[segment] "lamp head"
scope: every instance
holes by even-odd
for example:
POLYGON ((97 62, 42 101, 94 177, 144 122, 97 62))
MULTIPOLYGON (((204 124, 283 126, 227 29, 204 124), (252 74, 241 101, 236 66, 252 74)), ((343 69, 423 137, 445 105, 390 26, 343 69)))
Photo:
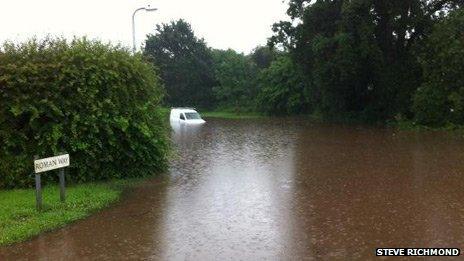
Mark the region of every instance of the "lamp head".
POLYGON ((147 8, 144 9, 147 11, 155 11, 159 9, 155 8, 151 8, 149 4, 147 8))

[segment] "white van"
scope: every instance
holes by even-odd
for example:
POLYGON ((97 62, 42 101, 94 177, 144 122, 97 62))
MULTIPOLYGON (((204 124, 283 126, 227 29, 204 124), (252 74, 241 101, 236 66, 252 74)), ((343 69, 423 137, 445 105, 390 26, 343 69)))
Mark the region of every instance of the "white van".
POLYGON ((205 122, 194 108, 173 108, 171 109, 170 118, 170 122, 173 123, 190 124, 194 125, 199 124, 204 124, 205 122))

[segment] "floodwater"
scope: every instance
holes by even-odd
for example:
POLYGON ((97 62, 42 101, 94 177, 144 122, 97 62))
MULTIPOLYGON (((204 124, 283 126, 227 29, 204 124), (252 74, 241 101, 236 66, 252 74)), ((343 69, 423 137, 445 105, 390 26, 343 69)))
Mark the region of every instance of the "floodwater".
POLYGON ((210 120, 203 127, 180 127, 173 136, 177 155, 172 161, 169 172, 146 182, 126 195, 122 202, 111 208, 65 228, 39 236, 29 241, 0 249, 0 260, 264 260, 375 259, 375 247, 464 247, 464 139, 456 135, 439 132, 413 133, 370 127, 313 124, 302 119, 210 120))

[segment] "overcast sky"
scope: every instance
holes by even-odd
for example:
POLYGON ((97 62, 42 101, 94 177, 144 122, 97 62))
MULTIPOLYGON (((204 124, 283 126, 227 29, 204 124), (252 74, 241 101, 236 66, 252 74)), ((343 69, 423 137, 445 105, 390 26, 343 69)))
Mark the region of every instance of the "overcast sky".
POLYGON ((2 0, 0 4, 0 43, 6 40, 21 41, 36 36, 40 38, 48 34, 52 36, 63 36, 70 39, 75 35, 88 37, 122 44, 130 47, 132 43, 131 18, 132 12, 138 7, 150 5, 160 9, 155 12, 138 12, 136 18, 136 25, 137 47, 143 42, 147 33, 154 32, 155 24, 164 23, 181 18, 191 23, 196 35, 204 38, 211 47, 223 49, 231 48, 241 52, 247 53, 258 45, 264 45, 268 37, 272 35, 271 26, 274 22, 286 19, 287 2, 282 0, 139 0, 2 0))

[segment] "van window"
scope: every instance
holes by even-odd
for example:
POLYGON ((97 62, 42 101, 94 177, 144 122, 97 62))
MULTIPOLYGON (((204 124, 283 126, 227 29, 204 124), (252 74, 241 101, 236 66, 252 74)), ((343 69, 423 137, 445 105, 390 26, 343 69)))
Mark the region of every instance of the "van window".
POLYGON ((200 115, 198 113, 194 112, 186 112, 185 114, 186 118, 190 120, 201 119, 200 115))
POLYGON ((183 120, 185 120, 184 114, 182 112, 180 115, 180 119, 183 120))

